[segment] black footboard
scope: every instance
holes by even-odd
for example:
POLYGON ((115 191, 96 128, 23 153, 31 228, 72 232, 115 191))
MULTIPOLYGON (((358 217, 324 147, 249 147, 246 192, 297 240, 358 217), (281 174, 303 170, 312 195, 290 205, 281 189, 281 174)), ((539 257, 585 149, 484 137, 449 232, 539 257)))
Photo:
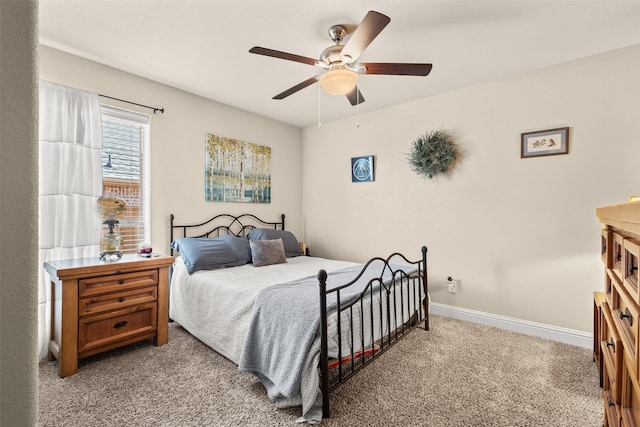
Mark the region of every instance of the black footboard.
POLYGON ((323 417, 330 418, 329 393, 345 382, 361 369, 369 364, 411 331, 423 324, 425 331, 429 329, 427 264, 426 260, 427 248, 422 246, 422 260, 412 262, 399 253, 392 254, 387 259, 375 258, 366 263, 359 275, 348 283, 327 289, 327 273, 322 269, 318 274, 320 290, 321 330, 321 349, 320 362, 321 388, 323 400, 323 417), (371 265, 383 263, 381 276, 369 280, 364 290, 357 299, 341 305, 341 292, 358 281, 371 265), (336 310, 328 312, 328 298, 335 298, 336 310), (400 265, 413 267, 413 270, 396 268, 400 265))

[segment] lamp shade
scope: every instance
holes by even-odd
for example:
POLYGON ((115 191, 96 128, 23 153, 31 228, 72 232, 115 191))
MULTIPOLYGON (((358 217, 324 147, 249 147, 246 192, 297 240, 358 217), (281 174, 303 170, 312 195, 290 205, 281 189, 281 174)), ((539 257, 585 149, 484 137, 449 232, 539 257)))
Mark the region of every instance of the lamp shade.
POLYGON ((113 196, 111 197, 100 197, 97 201, 94 208, 97 215, 104 220, 117 220, 124 212, 126 208, 126 203, 122 199, 118 197, 113 196))
POLYGON ((339 67, 334 67, 320 77, 319 82, 323 89, 330 94, 335 95, 344 95, 352 91, 356 85, 358 80, 358 75, 354 72, 345 68, 343 65, 339 67))

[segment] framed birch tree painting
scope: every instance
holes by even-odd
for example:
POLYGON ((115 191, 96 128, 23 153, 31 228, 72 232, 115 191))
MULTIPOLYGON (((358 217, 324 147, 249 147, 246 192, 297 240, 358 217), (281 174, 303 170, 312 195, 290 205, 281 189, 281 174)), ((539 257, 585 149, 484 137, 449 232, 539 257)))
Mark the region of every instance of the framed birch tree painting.
POLYGON ((207 133, 205 143, 205 200, 223 202, 270 203, 271 199, 271 148, 207 133))

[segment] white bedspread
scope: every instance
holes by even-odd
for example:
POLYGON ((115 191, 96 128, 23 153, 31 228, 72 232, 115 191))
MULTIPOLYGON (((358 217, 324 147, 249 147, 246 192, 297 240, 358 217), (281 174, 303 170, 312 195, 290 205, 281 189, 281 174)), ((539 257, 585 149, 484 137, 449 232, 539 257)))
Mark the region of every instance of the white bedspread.
POLYGON ((252 264, 232 268, 209 271, 198 271, 189 276, 181 258, 176 258, 171 282, 170 297, 170 317, 197 338, 236 364, 239 363, 245 337, 255 299, 260 290, 268 286, 311 276, 316 276, 321 268, 329 272, 356 265, 356 263, 332 260, 314 257, 301 256, 288 259, 287 263, 254 268, 252 264))

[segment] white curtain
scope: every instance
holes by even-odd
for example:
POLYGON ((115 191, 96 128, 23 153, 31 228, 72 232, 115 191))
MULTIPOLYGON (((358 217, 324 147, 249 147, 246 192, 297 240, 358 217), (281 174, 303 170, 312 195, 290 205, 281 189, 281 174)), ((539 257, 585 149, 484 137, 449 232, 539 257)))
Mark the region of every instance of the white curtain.
MULTIPOLYGON (((102 129, 99 98, 97 94, 71 88, 41 80, 39 98, 39 265, 43 267, 44 261, 99 256, 101 229, 101 219, 94 214, 94 205, 102 193, 102 167, 101 162, 102 140, 102 129)), ((47 357, 51 325, 51 289, 49 275, 41 268, 39 288, 39 337, 40 359, 47 357)))

